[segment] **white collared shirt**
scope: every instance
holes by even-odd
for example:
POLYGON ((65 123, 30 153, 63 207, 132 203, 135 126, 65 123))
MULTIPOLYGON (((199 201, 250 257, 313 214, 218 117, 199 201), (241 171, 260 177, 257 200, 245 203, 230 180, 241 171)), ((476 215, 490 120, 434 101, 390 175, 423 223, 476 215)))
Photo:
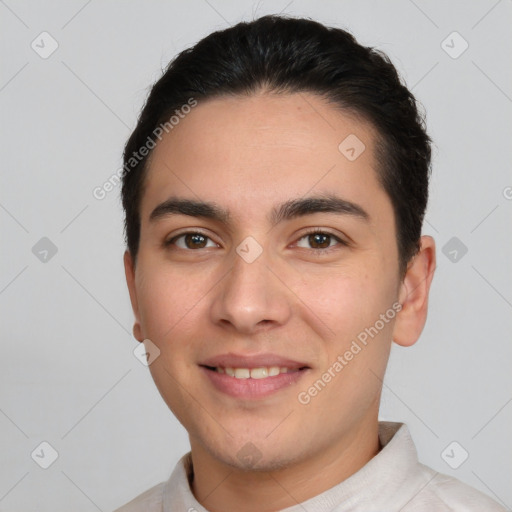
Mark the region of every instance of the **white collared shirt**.
MULTIPOLYGON (((419 462, 416 449, 406 425, 402 423, 386 422, 379 422, 379 437, 382 448, 366 465, 347 479, 324 492, 300 504, 282 510, 282 512, 482 512, 506 512, 505 508, 478 491, 454 478, 437 472, 419 462)), ((188 477, 191 467, 190 451, 177 464, 168 481, 158 484, 114 512, 209 512, 195 498, 190 489, 188 477)))

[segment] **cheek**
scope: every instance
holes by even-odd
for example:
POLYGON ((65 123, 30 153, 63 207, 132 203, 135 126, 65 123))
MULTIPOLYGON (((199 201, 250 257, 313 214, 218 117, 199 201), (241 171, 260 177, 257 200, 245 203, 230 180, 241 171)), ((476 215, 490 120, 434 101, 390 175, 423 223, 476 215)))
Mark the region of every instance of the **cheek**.
POLYGON ((393 299, 392 286, 382 278, 383 273, 366 273, 360 269, 354 270, 344 270, 335 269, 322 275, 310 276, 302 280, 297 290, 297 295, 316 317, 318 322, 324 324, 324 328, 330 338, 341 341, 347 337, 354 336, 363 329, 371 325, 391 306, 393 299))
MULTIPOLYGON (((394 309, 396 283, 391 279, 384 278, 387 274, 375 264, 373 272, 358 269, 357 271, 331 272, 328 279, 306 279, 302 284, 300 295, 304 302, 315 314, 310 316, 309 322, 315 321, 318 327, 317 331, 324 340, 321 373, 329 370, 337 375, 336 382, 331 388, 331 392, 335 391, 346 400, 361 400, 366 403, 373 401, 380 388, 380 379, 384 374, 390 350, 394 320, 396 313, 394 309), (333 367, 340 358, 341 363, 333 367)), ((328 400, 327 393, 323 399, 328 400)))
POLYGON ((197 344, 192 341, 198 332, 198 318, 205 318, 204 309, 206 301, 201 300, 210 286, 201 286, 198 279, 185 273, 175 266, 166 265, 155 261, 150 262, 146 261, 144 271, 140 276, 139 287, 139 307, 141 324, 144 337, 149 339, 160 349, 160 354, 149 367, 153 379, 162 397, 180 422, 186 421, 190 398, 189 394, 193 387, 189 381, 193 369, 197 344))
POLYGON ((184 275, 179 269, 154 263, 146 264, 144 272, 140 276, 138 287, 139 307, 141 323, 144 335, 163 349, 173 338, 177 331, 183 330, 194 315, 196 310, 201 307, 201 299, 208 287, 200 287, 198 283, 184 275))

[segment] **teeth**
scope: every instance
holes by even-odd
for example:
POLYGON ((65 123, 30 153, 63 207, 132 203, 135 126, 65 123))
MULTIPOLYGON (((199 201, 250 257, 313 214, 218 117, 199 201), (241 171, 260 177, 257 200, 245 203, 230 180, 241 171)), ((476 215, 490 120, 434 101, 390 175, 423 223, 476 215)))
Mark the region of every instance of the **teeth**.
POLYGON ((263 367, 264 368, 257 368, 251 369, 250 373, 250 377, 253 379, 260 379, 268 377, 268 369, 263 367))
POLYGON ((234 373, 235 378, 240 379, 245 379, 250 378, 250 370, 246 368, 236 368, 234 371, 235 375, 234 373))
POLYGON ((273 366, 275 367, 270 367, 269 370, 268 375, 271 376, 275 376, 279 374, 280 373, 280 369, 281 368, 273 366))
POLYGON ((287 373, 297 371, 284 367, 272 366, 272 367, 246 368, 217 367, 216 371, 221 374, 225 374, 238 379, 246 379, 250 378, 255 379, 262 379, 279 375, 281 373, 287 373))

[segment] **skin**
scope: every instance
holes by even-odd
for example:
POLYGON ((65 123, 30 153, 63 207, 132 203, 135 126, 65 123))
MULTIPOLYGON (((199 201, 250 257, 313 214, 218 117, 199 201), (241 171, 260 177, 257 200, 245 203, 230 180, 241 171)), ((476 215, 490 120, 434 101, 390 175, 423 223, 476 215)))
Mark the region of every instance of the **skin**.
POLYGON ((149 368, 162 397, 189 433, 194 471, 192 490, 201 505, 213 512, 229 510, 276 511, 314 497, 351 476, 379 452, 378 414, 382 383, 392 341, 406 347, 417 341, 426 320, 428 294, 435 266, 435 246, 432 237, 421 237, 421 250, 410 263, 405 278, 400 276, 394 216, 391 201, 378 182, 373 154, 375 131, 370 124, 341 112, 316 95, 308 93, 278 95, 262 91, 251 96, 222 98, 201 102, 154 148, 141 204, 141 235, 136 267, 128 251, 124 257, 126 276, 135 318, 134 335, 139 342, 149 338, 162 352, 149 368), (310 368, 298 382, 262 400, 236 399, 215 390, 198 365, 204 359, 229 352, 244 354, 273 353, 306 363, 310 368), (323 193, 333 193, 362 207, 368 214, 367 221, 354 215, 318 212, 273 224, 266 218, 275 204, 323 193), (308 389, 350 346, 352 341, 398 301, 403 309, 307 404, 298 402, 297 394, 308 389), (153 222, 148 219, 154 208, 171 196, 213 202, 231 212, 229 223, 185 215, 170 215, 153 222), (349 161, 337 148, 349 134, 356 134, 367 148, 355 161, 349 161), (250 264, 237 254, 236 247, 249 235, 262 247, 262 254, 250 264), (208 237, 199 248, 182 237, 166 247, 163 242, 196 228, 208 237), (236 455, 248 442, 255 446, 260 458, 247 461, 236 455), (318 228, 335 236, 318 242, 305 232, 307 228, 318 228), (330 245, 328 254, 318 251, 330 245))

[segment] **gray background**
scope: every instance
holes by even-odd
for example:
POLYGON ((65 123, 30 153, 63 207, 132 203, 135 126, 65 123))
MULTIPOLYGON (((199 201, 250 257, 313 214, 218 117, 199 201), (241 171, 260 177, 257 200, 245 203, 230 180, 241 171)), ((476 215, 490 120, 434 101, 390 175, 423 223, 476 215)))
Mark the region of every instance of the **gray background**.
POLYGON ((512 216, 511 133, 512 94, 511 37, 512 1, 306 1, 242 2, 213 0, 173 1, 0 1, 1 72, 0 77, 1 155, 0 219, 2 234, 0 292, 2 357, 0 361, 0 511, 110 511, 168 476, 179 457, 189 449, 186 434, 160 398, 148 371, 131 352, 138 346, 131 334, 133 320, 124 278, 122 220, 118 187, 100 201, 91 194, 120 168, 122 147, 133 127, 150 85, 174 55, 213 30, 268 13, 288 12, 351 30, 361 42, 386 51, 427 111, 429 130, 436 143, 433 180, 425 233, 435 236, 438 246, 438 266, 433 285, 428 324, 419 342, 411 348, 394 347, 383 393, 381 418, 408 423, 423 462, 440 471, 457 477, 512 507, 511 371, 512 289, 510 220, 512 216), (34 40, 40 52, 51 50, 51 40, 39 35, 46 30, 58 44, 57 50, 45 60, 30 46, 34 40), (59 454, 48 470, 38 466, 50 461, 51 449, 38 446, 46 440, 59 454), (43 253, 48 244, 49 238, 58 251, 43 253), (455 470, 463 457, 465 449, 470 457, 455 470))

